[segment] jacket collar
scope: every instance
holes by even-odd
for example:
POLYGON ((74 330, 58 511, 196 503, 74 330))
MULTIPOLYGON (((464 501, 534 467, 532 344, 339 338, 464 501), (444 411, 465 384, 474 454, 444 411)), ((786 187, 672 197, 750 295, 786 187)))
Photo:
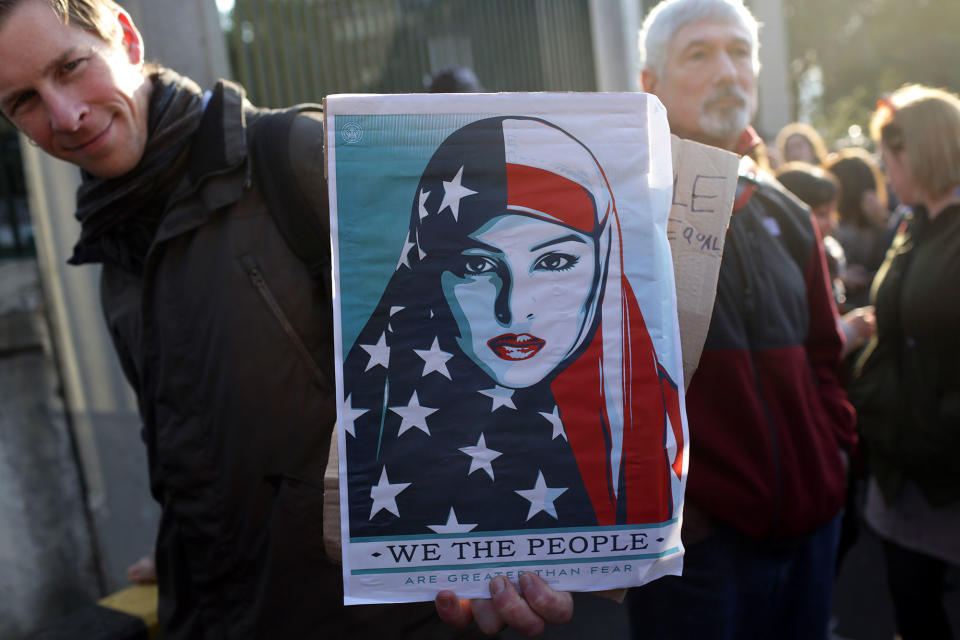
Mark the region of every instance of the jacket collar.
POLYGON ((246 133, 245 94, 243 88, 236 84, 225 80, 220 80, 213 90, 195 139, 188 168, 188 174, 192 184, 197 185, 209 174, 237 166, 247 156, 246 133))
POLYGON ((763 142, 762 139, 753 127, 748 125, 738 139, 735 147, 734 152, 742 156, 749 154, 752 150, 763 142))
POLYGON ((173 207, 165 216, 154 242, 162 241, 190 230, 206 222, 212 212, 239 201, 250 180, 250 165, 247 161, 247 111, 253 108, 246 100, 244 90, 239 85, 222 79, 215 86, 192 144, 191 156, 188 162, 186 174, 169 202, 174 205, 192 196, 198 197, 203 207, 173 207))

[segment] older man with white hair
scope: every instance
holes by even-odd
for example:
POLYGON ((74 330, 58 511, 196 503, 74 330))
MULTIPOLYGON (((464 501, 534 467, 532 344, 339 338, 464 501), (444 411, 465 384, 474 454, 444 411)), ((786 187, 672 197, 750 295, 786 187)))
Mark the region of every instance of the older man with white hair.
MULTIPOLYGON (((745 156, 721 266, 716 301, 704 351, 687 395, 691 453, 683 527, 686 550, 683 576, 665 578, 631 592, 629 603, 636 638, 824 638, 827 632, 841 511, 844 500, 847 452, 854 443, 853 412, 837 377, 843 339, 837 331, 822 249, 809 212, 745 156)), ((664 0, 649 12, 640 35, 642 86, 664 103, 673 132, 685 138, 747 155, 760 141, 749 125, 757 106, 758 23, 740 0, 664 0)))

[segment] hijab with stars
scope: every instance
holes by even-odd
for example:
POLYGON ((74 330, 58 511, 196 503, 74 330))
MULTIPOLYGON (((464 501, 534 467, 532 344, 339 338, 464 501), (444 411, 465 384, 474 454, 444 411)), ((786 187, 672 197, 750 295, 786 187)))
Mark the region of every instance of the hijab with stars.
POLYGON ((677 387, 658 361, 635 296, 623 268, 620 226, 614 199, 602 168, 587 147, 555 125, 537 118, 513 116, 479 119, 446 137, 425 168, 413 199, 410 221, 397 269, 347 358, 344 368, 350 522, 350 536, 364 536, 652 523, 673 518, 672 476, 679 480, 684 447, 677 387))

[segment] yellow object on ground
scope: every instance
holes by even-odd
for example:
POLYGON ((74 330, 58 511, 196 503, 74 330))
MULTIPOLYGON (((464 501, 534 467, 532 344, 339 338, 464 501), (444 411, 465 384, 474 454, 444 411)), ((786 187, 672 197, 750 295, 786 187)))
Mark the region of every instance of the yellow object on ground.
POLYGON ((142 619, 147 627, 151 638, 157 637, 158 631, 158 592, 156 584, 147 584, 143 585, 135 585, 113 593, 99 600, 99 605, 142 619))

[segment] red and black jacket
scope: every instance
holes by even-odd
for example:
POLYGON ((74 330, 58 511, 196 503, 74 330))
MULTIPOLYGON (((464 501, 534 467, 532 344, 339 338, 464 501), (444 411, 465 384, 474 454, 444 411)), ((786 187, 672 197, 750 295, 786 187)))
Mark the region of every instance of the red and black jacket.
POLYGON ((846 474, 840 451, 854 445, 854 413, 837 376, 842 346, 821 243, 809 211, 769 177, 755 170, 741 171, 739 194, 727 234, 714 309, 705 347, 686 397, 691 443, 687 498, 710 517, 758 539, 781 539, 805 535, 835 516, 844 502, 846 474))

